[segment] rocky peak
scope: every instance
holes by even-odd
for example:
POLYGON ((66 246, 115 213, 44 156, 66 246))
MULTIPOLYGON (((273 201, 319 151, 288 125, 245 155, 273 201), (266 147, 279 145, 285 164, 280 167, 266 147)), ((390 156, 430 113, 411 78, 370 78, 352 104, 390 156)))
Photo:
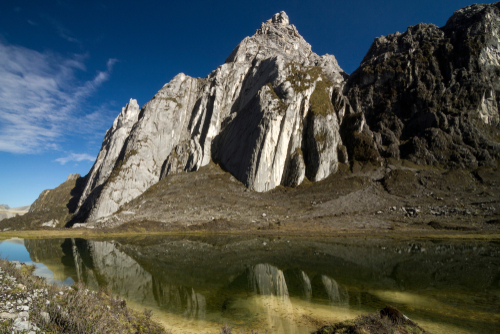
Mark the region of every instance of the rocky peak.
POLYGON ((76 180, 76 179, 80 178, 80 174, 69 174, 66 181, 76 180))
MULTIPOLYGON (((120 154, 124 144, 133 126, 138 120, 140 109, 136 99, 130 99, 119 115, 115 119, 111 128, 107 131, 99 154, 92 168, 86 177, 85 185, 76 210, 76 214, 79 214, 81 207, 87 199, 91 192, 103 185, 109 177, 114 167, 116 161, 120 154)), ((98 192, 96 190, 95 197, 98 192)))
POLYGON ((289 19, 286 12, 282 11, 275 14, 272 18, 262 23, 260 27, 252 37, 246 37, 233 51, 230 56, 226 59, 226 63, 235 62, 253 61, 253 59, 262 60, 274 56, 279 55, 285 58, 293 60, 305 65, 313 65, 314 61, 319 57, 311 51, 311 45, 307 43, 299 33, 294 25, 289 23, 289 19))
POLYGON ((283 11, 279 12, 281 13, 277 13, 273 15, 272 19, 271 19, 266 22, 271 22, 275 24, 279 24, 285 27, 287 27, 289 24, 289 19, 287 14, 283 11))
MULTIPOLYGON (((365 142, 373 140, 378 151, 383 157, 404 158, 420 164, 440 164, 448 166, 473 168, 483 165, 493 165, 500 154, 498 135, 500 120, 499 108, 500 100, 500 80, 498 74, 500 70, 500 2, 489 5, 472 5, 456 11, 444 27, 421 23, 410 27, 404 32, 376 38, 360 66, 349 78, 344 90, 354 111, 366 118, 365 142)), ((354 154, 355 144, 348 147, 349 156, 362 160, 354 154)), ((343 136, 344 143, 354 143, 353 139, 343 136)), ((350 123, 344 121, 344 127, 350 123)))
POLYGON ((113 132, 122 127, 126 126, 130 126, 134 124, 137 120, 139 113, 140 109, 136 99, 130 99, 129 103, 127 103, 125 107, 123 107, 121 112, 115 120, 112 127, 113 132))
MULTIPOLYGON (((468 69, 473 72, 479 72, 483 68, 488 68, 494 72, 496 67, 500 66, 500 41, 499 37, 500 25, 500 2, 488 5, 480 5, 476 4, 457 10, 442 29, 455 47, 454 53, 460 57, 460 65, 468 69)), ((498 77, 496 73, 492 73, 494 77, 498 77)))
MULTIPOLYGON (((450 17, 445 26, 444 29, 457 28, 465 29, 470 32, 468 33, 477 34, 483 25, 478 25, 479 22, 487 20, 491 21, 498 13, 500 10, 500 1, 489 5, 483 4, 475 4, 456 10, 452 16, 450 17)), ((490 23, 496 23, 495 21, 490 23)))
POLYGON ((318 55, 311 50, 311 46, 299 33, 297 29, 294 25, 289 23, 288 15, 283 11, 279 13, 274 14, 272 18, 262 23, 253 36, 247 37, 235 48, 227 59, 225 63, 250 63, 256 60, 260 61, 274 57, 280 57, 284 62, 297 64, 303 66, 317 66, 321 67, 324 75, 333 83, 337 86, 341 86, 348 75, 341 69, 335 57, 328 54, 321 56, 318 55))

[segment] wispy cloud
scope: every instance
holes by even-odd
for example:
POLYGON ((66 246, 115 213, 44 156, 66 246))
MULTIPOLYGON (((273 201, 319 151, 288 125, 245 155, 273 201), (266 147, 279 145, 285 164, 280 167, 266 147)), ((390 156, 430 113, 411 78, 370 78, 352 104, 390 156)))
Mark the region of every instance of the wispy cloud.
POLYGON ((106 111, 102 108, 85 113, 81 111, 80 105, 109 78, 112 68, 116 60, 112 59, 108 60, 106 70, 97 73, 93 79, 79 84, 75 72, 86 69, 83 61, 84 57, 78 55, 71 58, 64 57, 55 53, 47 52, 42 53, 22 47, 4 44, 0 39, 0 151, 19 153, 35 153, 50 149, 57 149, 61 138, 69 132, 84 133, 100 129, 99 116, 106 111))
POLYGON ((38 24, 37 23, 33 21, 28 19, 27 21, 30 25, 34 26, 38 26, 38 24))
POLYGON ((59 158, 55 160, 63 165, 70 161, 74 161, 78 162, 83 161, 89 161, 94 162, 96 158, 96 157, 84 153, 84 154, 71 153, 65 157, 59 158))
POLYGON ((81 42, 76 37, 73 33, 62 24, 51 17, 45 14, 41 14, 41 17, 45 19, 49 22, 55 27, 60 37, 70 42, 76 43, 80 45, 81 47, 81 42))

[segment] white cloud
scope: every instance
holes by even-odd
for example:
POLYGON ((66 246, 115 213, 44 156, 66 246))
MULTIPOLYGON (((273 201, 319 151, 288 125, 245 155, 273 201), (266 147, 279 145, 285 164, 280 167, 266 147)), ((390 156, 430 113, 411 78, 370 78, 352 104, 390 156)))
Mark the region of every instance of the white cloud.
POLYGON ((78 162, 83 161, 89 161, 94 162, 96 158, 96 157, 90 155, 85 153, 83 154, 70 153, 70 154, 65 157, 59 158, 55 160, 63 165, 70 161, 76 161, 78 162))
POLYGON ((102 83, 109 79, 110 73, 116 60, 110 59, 107 63, 107 70, 97 73, 93 79, 79 84, 75 75, 78 70, 86 70, 83 62, 84 56, 76 55, 72 58, 67 58, 57 54, 49 52, 42 53, 22 47, 3 44, 0 40, 0 151, 19 153, 35 153, 49 149, 56 149, 63 136, 69 133, 91 133, 101 129, 103 123, 108 121, 109 117, 105 115, 107 110, 103 107, 88 113, 82 112, 80 106, 84 104, 84 100, 97 90, 102 83))

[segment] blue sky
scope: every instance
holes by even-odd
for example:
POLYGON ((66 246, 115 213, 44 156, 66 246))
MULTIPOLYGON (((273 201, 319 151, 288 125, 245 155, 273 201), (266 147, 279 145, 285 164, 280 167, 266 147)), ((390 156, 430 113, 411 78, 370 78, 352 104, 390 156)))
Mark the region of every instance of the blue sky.
POLYGON ((406 30, 408 26, 424 22, 443 26, 455 10, 473 3, 465 0, 375 1, 244 1, 128 1, 13 0, 0 2, 0 203, 13 207, 31 204, 43 190, 53 188, 64 182, 70 173, 87 174, 99 150, 106 130, 130 98, 136 98, 142 107, 163 85, 180 72, 195 77, 204 77, 222 63, 243 38, 254 34, 255 30, 275 13, 284 10, 299 32, 319 55, 327 53, 335 55, 341 67, 349 74, 356 69, 375 37, 406 30))

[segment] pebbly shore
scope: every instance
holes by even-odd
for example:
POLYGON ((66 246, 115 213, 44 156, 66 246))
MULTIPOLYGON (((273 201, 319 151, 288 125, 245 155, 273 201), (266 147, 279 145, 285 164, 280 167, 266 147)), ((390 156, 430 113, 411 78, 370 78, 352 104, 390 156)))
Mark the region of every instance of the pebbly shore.
MULTIPOLYGON (((12 276, 2 268, 0 268, 0 320, 2 329, 10 329, 15 333, 26 333, 33 334, 41 332, 40 328, 30 321, 30 310, 33 306, 33 303, 45 299, 48 293, 48 289, 29 289, 23 284, 18 282, 16 277, 12 276)), ((11 263, 16 270, 22 270, 22 264, 18 261, 12 261, 11 263)), ((49 321, 49 313, 43 312, 42 316, 49 321)))

